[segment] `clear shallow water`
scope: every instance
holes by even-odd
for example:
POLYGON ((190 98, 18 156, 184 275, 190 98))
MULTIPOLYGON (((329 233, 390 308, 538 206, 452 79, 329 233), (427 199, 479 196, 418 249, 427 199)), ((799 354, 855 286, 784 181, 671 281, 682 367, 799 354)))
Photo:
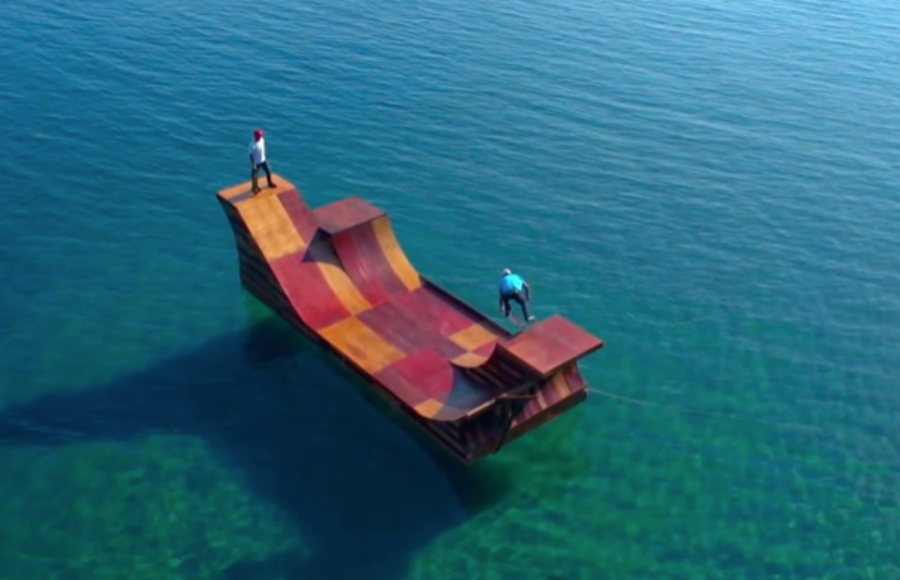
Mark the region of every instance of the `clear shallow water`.
POLYGON ((1 121, 9 130, 0 164, 7 178, 0 250, 0 456, 0 578, 445 578, 896 578, 898 452, 898 265, 900 91, 899 8, 882 0, 839 7, 821 2, 502 3, 498 4, 272 3, 248 10, 245 3, 29 2, 0 7, 1 121), (593 396, 581 410, 510 446, 467 478, 443 471, 396 427, 357 397, 352 384, 240 291, 232 237, 213 196, 217 188, 243 179, 249 131, 266 128, 273 167, 299 185, 314 205, 356 192, 387 208, 409 256, 423 272, 490 312, 497 270, 511 264, 533 282, 537 315, 561 312, 608 340, 608 347, 582 365, 594 388, 703 415, 593 396))

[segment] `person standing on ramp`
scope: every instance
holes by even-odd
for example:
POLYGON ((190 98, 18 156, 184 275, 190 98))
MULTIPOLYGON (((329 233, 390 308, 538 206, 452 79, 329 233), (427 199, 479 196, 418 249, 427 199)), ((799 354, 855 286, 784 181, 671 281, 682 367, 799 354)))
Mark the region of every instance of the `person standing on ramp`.
POLYGON ((250 143, 249 152, 251 167, 252 190, 254 194, 260 191, 258 184, 258 172, 260 168, 264 169, 267 177, 268 186, 273 189, 276 185, 273 182, 271 172, 267 161, 265 149, 265 143, 262 129, 255 129, 253 133, 254 140, 250 143))
POLYGON ((519 275, 515 274, 508 268, 503 270, 499 286, 499 307, 505 318, 509 318, 511 314, 511 309, 510 300, 517 302, 521 307, 525 321, 532 321, 536 318, 528 313, 527 303, 530 299, 530 286, 519 275))

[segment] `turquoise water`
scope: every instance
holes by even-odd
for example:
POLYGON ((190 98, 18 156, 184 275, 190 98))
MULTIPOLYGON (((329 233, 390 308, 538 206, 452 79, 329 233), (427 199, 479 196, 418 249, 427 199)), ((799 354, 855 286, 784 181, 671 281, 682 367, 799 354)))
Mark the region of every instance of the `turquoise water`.
POLYGON ((0 5, 0 120, 7 129, 0 166, 5 176, 0 253, 0 579, 271 580, 292 578, 447 579, 898 578, 900 352, 900 201, 900 5, 884 0, 839 4, 820 1, 494 2, 218 2, 28 0, 0 5), (354 192, 388 209, 407 253, 420 270, 490 313, 495 311, 494 281, 501 267, 512 266, 530 279, 539 317, 560 311, 609 342, 582 366, 593 387, 640 403, 595 394, 577 411, 512 444, 468 474, 445 469, 356 393, 355 385, 240 289, 232 237, 213 192, 246 177, 246 145, 255 126, 266 129, 270 161, 317 206, 354 192))

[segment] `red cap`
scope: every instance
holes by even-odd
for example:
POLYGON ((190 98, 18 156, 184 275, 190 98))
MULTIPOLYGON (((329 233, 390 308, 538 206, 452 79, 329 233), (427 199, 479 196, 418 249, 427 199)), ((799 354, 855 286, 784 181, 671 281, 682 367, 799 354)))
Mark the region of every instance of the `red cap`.
POLYGON ((263 131, 260 129, 255 129, 253 133, 254 137, 254 138, 258 139, 262 137, 263 135, 263 131))

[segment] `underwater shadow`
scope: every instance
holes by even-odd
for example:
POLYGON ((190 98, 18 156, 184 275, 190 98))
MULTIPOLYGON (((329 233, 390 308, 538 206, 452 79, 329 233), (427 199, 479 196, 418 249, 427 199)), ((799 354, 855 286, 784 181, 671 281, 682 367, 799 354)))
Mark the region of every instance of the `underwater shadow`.
POLYGON ((270 318, 244 331, 218 337, 194 349, 140 371, 80 392, 44 395, 24 404, 0 410, 0 444, 40 446, 67 445, 81 441, 141 438, 154 433, 181 433, 203 438, 224 462, 262 499, 273 503, 294 522, 310 545, 312 558, 286 553, 264 562, 240 562, 226 572, 223 580, 267 580, 273 578, 401 578, 407 573, 410 555, 443 533, 458 526, 474 513, 502 499, 512 484, 490 467, 464 468, 418 444, 357 392, 353 380, 323 359, 322 353, 278 318, 270 318))

